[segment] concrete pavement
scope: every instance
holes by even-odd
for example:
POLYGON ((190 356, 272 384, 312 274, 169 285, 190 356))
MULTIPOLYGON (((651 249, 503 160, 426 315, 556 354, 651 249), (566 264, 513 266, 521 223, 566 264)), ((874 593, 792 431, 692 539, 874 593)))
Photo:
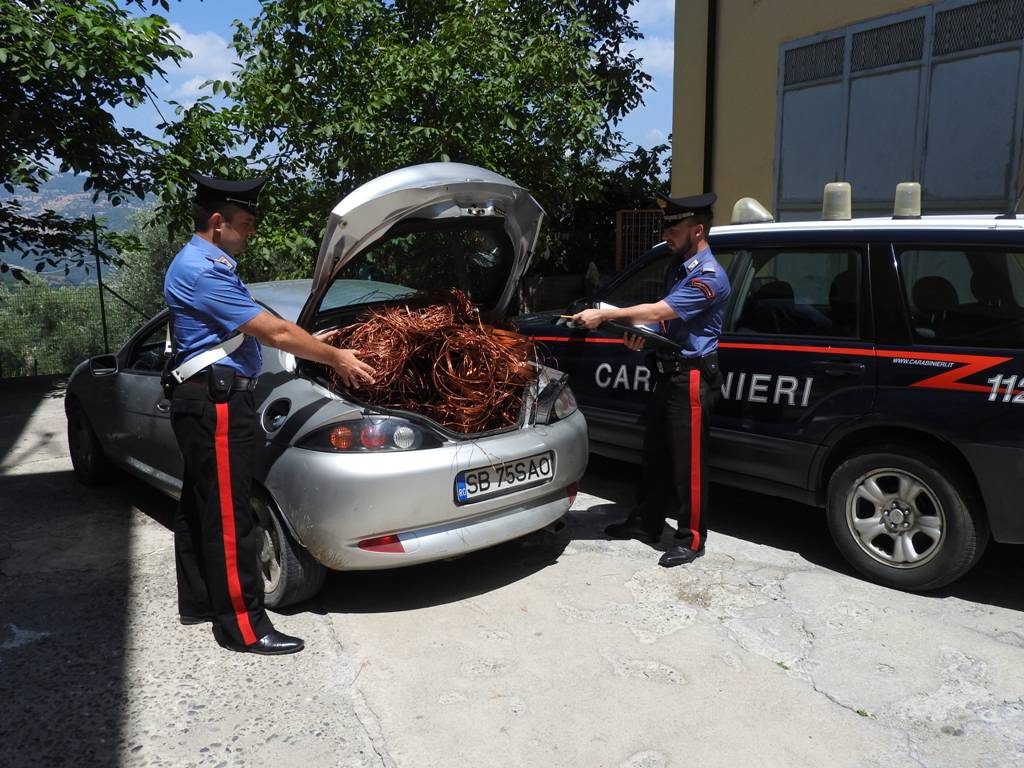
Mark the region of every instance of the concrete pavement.
POLYGON ((563 532, 543 532, 453 561, 394 571, 331 574, 319 598, 273 619, 281 629, 305 637, 308 650, 294 656, 264 659, 219 649, 207 625, 184 627, 176 622, 170 500, 126 477, 102 489, 85 489, 74 480, 67 452, 61 390, 7 384, 0 396, 0 766, 600 766, 642 768, 677 766, 1018 766, 1024 764, 1024 602, 1020 548, 993 546, 972 574, 941 593, 915 596, 874 586, 853 576, 834 550, 819 511, 718 487, 714 490, 708 554, 689 568, 660 569, 657 550, 634 541, 605 541, 601 529, 624 514, 635 479, 632 466, 595 459, 563 532))

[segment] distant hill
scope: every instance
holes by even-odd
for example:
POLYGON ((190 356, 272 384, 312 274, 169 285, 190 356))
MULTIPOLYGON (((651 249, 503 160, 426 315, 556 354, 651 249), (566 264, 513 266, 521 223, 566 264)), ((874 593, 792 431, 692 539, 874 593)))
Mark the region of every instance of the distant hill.
MULTIPOLYGON (((131 199, 115 207, 102 197, 96 203, 92 202, 92 192, 83 190, 84 177, 71 174, 58 174, 40 186, 38 193, 24 188, 16 188, 14 195, 0 189, 0 200, 15 198, 19 200, 25 215, 37 215, 48 209, 68 218, 95 215, 101 224, 114 231, 122 231, 131 226, 130 217, 148 207, 152 202, 131 199)), ((95 269, 91 264, 89 269, 74 267, 65 277, 63 265, 56 269, 47 265, 40 274, 51 282, 76 284, 96 281, 95 269)), ((23 257, 14 253, 0 251, 0 259, 12 265, 20 265, 35 275, 36 259, 23 257)), ((7 274, 0 274, 0 281, 11 282, 15 279, 7 274)))

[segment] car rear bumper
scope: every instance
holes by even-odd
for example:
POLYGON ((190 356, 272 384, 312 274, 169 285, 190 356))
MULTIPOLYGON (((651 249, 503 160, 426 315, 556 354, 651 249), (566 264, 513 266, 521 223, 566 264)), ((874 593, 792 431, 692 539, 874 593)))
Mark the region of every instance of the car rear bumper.
POLYGON ((588 458, 587 426, 579 411, 552 425, 534 427, 434 449, 373 454, 346 454, 322 452, 292 447, 284 451, 268 472, 265 484, 296 538, 324 565, 337 570, 397 567, 456 555, 516 538, 555 521, 569 509, 568 488, 582 477, 588 458), (555 452, 553 478, 538 487, 514 490, 501 496, 466 504, 455 502, 455 476, 463 470, 500 464, 547 451, 555 452), (360 542, 387 536, 399 536, 404 552, 374 551, 359 547, 360 542))

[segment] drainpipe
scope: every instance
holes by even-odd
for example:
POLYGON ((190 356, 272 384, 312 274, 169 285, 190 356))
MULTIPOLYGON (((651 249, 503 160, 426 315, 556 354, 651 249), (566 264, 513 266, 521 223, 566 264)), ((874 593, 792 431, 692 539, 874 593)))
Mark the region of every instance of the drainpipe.
POLYGON ((704 141, 703 178, 703 192, 710 192, 713 178, 713 159, 715 120, 717 38, 718 0, 708 0, 708 14, 706 50, 707 54, 706 67, 704 141))

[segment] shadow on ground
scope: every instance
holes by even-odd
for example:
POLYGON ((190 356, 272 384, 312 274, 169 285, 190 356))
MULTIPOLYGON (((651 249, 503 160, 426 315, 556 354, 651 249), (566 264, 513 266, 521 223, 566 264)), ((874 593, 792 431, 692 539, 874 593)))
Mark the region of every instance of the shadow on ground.
MULTIPOLYGON (((714 534, 718 533, 796 553, 809 562, 832 571, 859 578, 859 574, 843 558, 833 543, 823 509, 714 483, 710 491, 709 547, 714 547, 714 534)), ((924 594, 933 599, 953 598, 1017 610, 1024 610, 1024 591, 1019 587, 1024 581, 1024 546, 990 542, 983 556, 976 566, 958 581, 944 588, 924 594)), ((592 455, 586 476, 581 483, 581 491, 607 499, 613 503, 570 515, 569 533, 574 538, 604 538, 603 527, 626 517, 634 501, 636 484, 640 482, 640 466, 592 455)), ((651 548, 662 552, 670 539, 667 533, 661 544, 651 548)))

